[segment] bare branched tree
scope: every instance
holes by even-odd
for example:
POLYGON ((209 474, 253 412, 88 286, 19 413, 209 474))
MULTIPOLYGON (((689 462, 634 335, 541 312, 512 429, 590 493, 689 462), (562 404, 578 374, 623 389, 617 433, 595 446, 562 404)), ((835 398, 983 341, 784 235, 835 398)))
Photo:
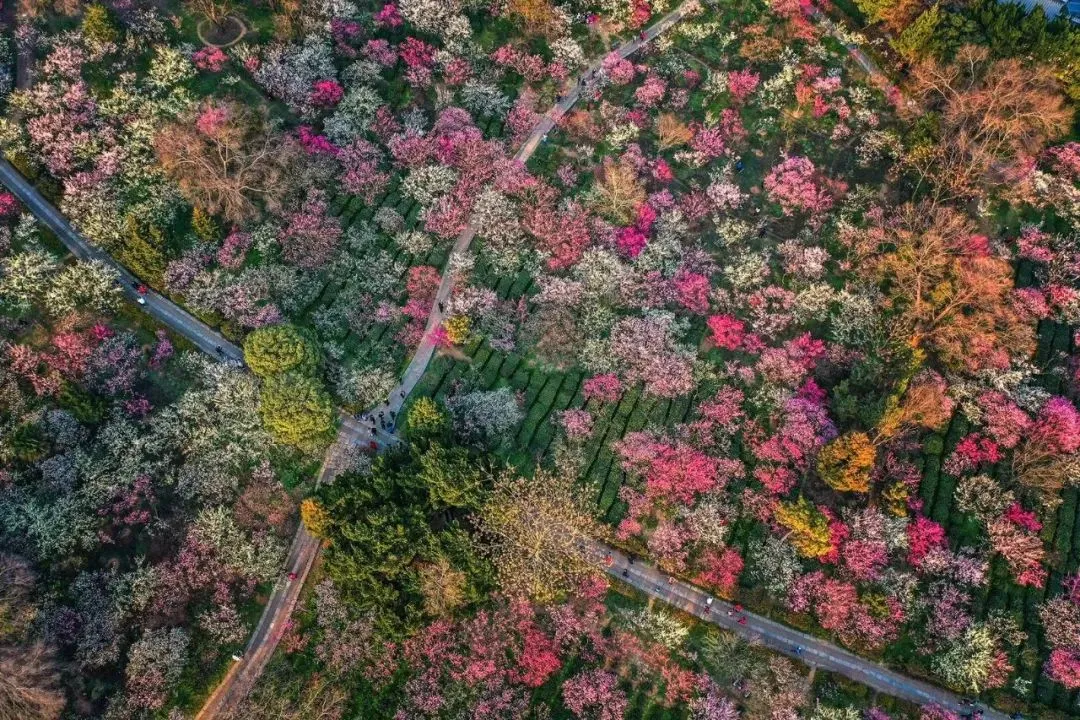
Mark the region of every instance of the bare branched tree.
POLYGON ((236 103, 206 105, 195 117, 165 127, 155 138, 155 148, 164 170, 177 181, 181 191, 191 203, 213 213, 221 213, 229 222, 240 222, 260 215, 260 203, 270 210, 279 209, 297 170, 299 154, 295 144, 269 127, 265 114, 251 111, 236 103))
POLYGON ((65 705, 65 699, 59 687, 59 673, 49 651, 41 643, 29 646, 13 647, 0 647, 0 720, 50 720, 59 717, 65 705))
POLYGON ((990 60, 986 49, 966 45, 949 64, 931 58, 918 62, 911 69, 910 91, 917 102, 908 111, 915 113, 936 112, 942 121, 938 145, 934 149, 921 148, 908 159, 911 166, 935 185, 941 196, 968 198, 979 196, 985 186, 1003 182, 1013 167, 1037 156, 1049 141, 1068 132, 1073 115, 1052 72, 1043 66, 1025 64, 1017 59, 990 60))

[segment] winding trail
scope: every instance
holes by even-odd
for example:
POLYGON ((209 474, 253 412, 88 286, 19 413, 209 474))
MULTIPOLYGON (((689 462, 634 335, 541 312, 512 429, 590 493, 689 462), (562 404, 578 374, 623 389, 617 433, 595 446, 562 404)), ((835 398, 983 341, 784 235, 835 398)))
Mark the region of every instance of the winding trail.
MULTIPOLYGON (((277 646, 288 628, 288 622, 298 602, 307 577, 315 562, 322 544, 300 522, 288 554, 283 574, 278 580, 239 661, 235 662, 196 715, 196 720, 208 720, 212 718, 227 718, 250 691, 272 657, 277 646)), ((346 468, 350 445, 366 446, 374 440, 380 448, 385 446, 380 439, 374 438, 368 428, 343 413, 338 437, 328 451, 316 480, 316 486, 330 481, 346 468)))
MULTIPOLYGON (((956 694, 909 677, 847 651, 826 641, 749 612, 737 613, 729 603, 718 600, 707 610, 707 593, 687 583, 669 578, 657 568, 630 559, 617 550, 597 541, 592 548, 598 562, 612 576, 661 601, 815 667, 836 672, 883 693, 921 704, 935 703, 960 712, 967 711, 956 694)), ((321 545, 301 523, 290 547, 282 577, 277 582, 241 659, 234 663, 197 715, 196 720, 226 719, 249 692, 271 658, 283 635, 321 545)), ((116 261, 90 244, 9 162, 0 158, 0 179, 79 259, 100 261, 117 272, 126 295, 133 301, 139 297, 134 289, 137 279, 116 261)), ((244 362, 242 350, 167 298, 151 291, 145 295, 145 311, 216 359, 237 364, 244 362)), ((397 412, 422 376, 436 349, 435 333, 445 318, 439 306, 445 304, 453 289, 453 276, 445 271, 430 312, 423 339, 387 402, 367 414, 397 412)), ((315 485, 330 481, 347 466, 349 454, 374 442, 379 449, 398 441, 392 434, 380 434, 367 424, 342 413, 338 436, 326 454, 315 485)), ((525 163, 560 120, 580 98, 589 85, 580 81, 539 119, 514 157, 525 163)), ((614 51, 626 58, 695 10, 697 0, 689 0, 614 51)), ((892 85, 860 48, 847 45, 854 59, 877 82, 892 85)), ((456 239, 450 258, 466 253, 476 233, 472 221, 456 239)), ((1009 720, 1005 714, 983 707, 987 720, 1009 720)), ((599 67, 599 59, 580 77, 587 80, 599 67)), ((834 25, 829 24, 830 32, 843 41, 834 25)))
MULTIPOLYGON (((423 338, 399 382, 385 405, 375 408, 374 412, 393 410, 397 412, 423 375, 436 349, 435 332, 446 318, 445 313, 439 309, 449 298, 453 288, 454 277, 445 270, 431 309, 423 338)), ((553 106, 539 118, 529 135, 514 154, 514 159, 524 163, 533 155, 559 121, 577 102, 589 87, 583 80, 594 77, 600 67, 602 58, 593 62, 579 77, 579 81, 553 106)), ((693 12, 696 7, 696 0, 688 0, 643 31, 643 35, 636 36, 614 50, 620 57, 626 58, 693 12)), ((455 257, 461 257, 467 252, 476 234, 475 226, 471 220, 456 239, 446 266, 451 267, 455 257)))

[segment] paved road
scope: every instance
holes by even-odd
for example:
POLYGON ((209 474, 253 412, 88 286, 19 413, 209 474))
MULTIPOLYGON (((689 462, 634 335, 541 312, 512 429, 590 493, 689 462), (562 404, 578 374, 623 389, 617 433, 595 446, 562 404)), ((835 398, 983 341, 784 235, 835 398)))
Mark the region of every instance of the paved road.
MULTIPOLYGON (((265 667, 285 630, 285 621, 291 616, 304 582, 318 554, 319 542, 301 524, 292 542, 281 578, 274 587, 259 623, 250 639, 242 661, 235 663, 199 714, 200 718, 213 718, 243 697, 265 667), (289 582, 287 573, 295 573, 296 579, 289 582)), ((0 181, 26 205, 35 216, 50 229, 77 258, 86 261, 100 261, 118 272, 125 295, 134 302, 140 297, 134 288, 138 281, 130 272, 104 252, 90 244, 9 162, 0 158, 0 181)), ((146 302, 141 306, 147 313, 215 359, 242 364, 244 352, 210 327, 158 293, 150 291, 143 296, 146 302)), ((346 465, 349 457, 348 444, 368 448, 373 439, 382 444, 383 438, 374 438, 369 430, 351 418, 343 416, 338 438, 325 457, 317 483, 332 480, 346 465)))
MULTIPOLYGON (((627 555, 597 542, 593 547, 597 559, 610 575, 665 603, 713 624, 734 632, 747 639, 759 642, 773 650, 815 667, 838 673, 883 693, 921 705, 936 704, 957 712, 971 711, 960 704, 959 695, 933 685, 906 676, 834 645, 826 641, 749 612, 736 612, 731 604, 716 598, 711 609, 706 611, 707 592, 679 580, 669 581, 670 577, 658 569, 639 560, 631 563, 627 555), (745 618, 745 624, 739 623, 739 618, 745 618)), ((1005 714, 981 705, 986 720, 1009 720, 1005 714)))
MULTIPOLYGON (((225 719, 248 694, 272 657, 278 644, 288 628, 287 624, 295 608, 307 577, 319 553, 322 544, 300 523, 290 548, 282 575, 275 585, 258 624, 248 642, 240 660, 233 663, 226 675, 196 716, 196 720, 209 720, 220 717, 225 719)), ((374 441, 379 449, 386 447, 382 440, 374 437, 368 429, 347 416, 343 416, 338 438, 328 451, 316 481, 317 485, 330 481, 348 467, 352 444, 370 450, 370 443, 374 441)))
MULTIPOLYGON (((52 230, 64 245, 79 259, 100 261, 117 272, 125 295, 134 302, 139 294, 134 290, 138 280, 119 263, 93 245, 75 229, 59 211, 46 199, 7 161, 0 157, 0 181, 45 225, 52 230)), ((188 339, 201 350, 220 360, 243 362, 243 351, 214 330, 168 299, 153 291, 148 291, 144 297, 146 301, 142 308, 150 315, 166 326, 188 339)))

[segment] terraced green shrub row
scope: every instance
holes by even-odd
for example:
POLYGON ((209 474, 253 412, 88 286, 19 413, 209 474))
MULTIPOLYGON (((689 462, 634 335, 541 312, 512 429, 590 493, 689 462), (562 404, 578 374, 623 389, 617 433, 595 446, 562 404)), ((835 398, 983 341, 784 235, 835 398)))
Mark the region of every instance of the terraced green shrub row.
MULTIPOLYGON (((1041 538, 1050 551, 1049 563, 1051 572, 1044 588, 1022 587, 1016 584, 1005 563, 999 558, 993 558, 990 568, 990 581, 976 594, 974 611, 977 617, 984 618, 994 611, 1005 611, 1017 617, 1028 638, 1016 654, 1020 676, 1031 682, 1034 700, 1058 711, 1073 712, 1080 701, 1080 695, 1048 680, 1040 669, 1051 651, 1044 639, 1038 614, 1038 604, 1060 592, 1062 579, 1080 569, 1080 491, 1069 487, 1062 492, 1062 503, 1040 532, 1041 538)), ((925 511, 930 518, 946 527, 953 548, 983 542, 985 534, 977 524, 957 511, 954 506, 954 495, 958 479, 942 470, 942 463, 952 452, 958 442, 972 430, 969 422, 958 414, 942 434, 932 436, 925 442, 921 459, 922 478, 919 491, 925 511)), ((1042 382, 1048 392, 1060 393, 1064 386, 1064 376, 1053 369, 1056 358, 1069 351, 1073 333, 1067 326, 1043 320, 1039 326, 1035 366, 1050 369, 1041 376, 1042 382)), ((1007 486, 1009 469, 1004 462, 988 470, 1007 486)), ((1018 271, 1018 284, 1022 285, 1031 268, 1022 263, 1018 271)))

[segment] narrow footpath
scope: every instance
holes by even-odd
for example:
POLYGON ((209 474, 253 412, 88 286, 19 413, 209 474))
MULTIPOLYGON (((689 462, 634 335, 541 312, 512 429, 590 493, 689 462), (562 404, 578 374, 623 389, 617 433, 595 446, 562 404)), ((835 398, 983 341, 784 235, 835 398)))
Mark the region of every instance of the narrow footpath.
MULTIPOLYGON (((295 580, 278 581, 242 657, 233 666, 197 715, 195 720, 212 720, 229 717, 230 713, 248 693, 272 656, 282 636, 319 549, 319 542, 301 525, 294 540, 285 573, 295 573, 295 580)), ((445 305, 453 289, 453 276, 445 271, 431 308, 424 335, 401 379, 385 403, 369 410, 366 415, 397 413, 424 373, 436 349, 436 332, 446 317, 439 307, 445 305)), ((330 482, 340 470, 338 459, 347 446, 367 447, 374 439, 380 448, 398 441, 394 436, 373 438, 371 427, 343 414, 337 439, 327 455, 317 483, 330 482)), ((559 102, 542 115, 513 158, 526 163, 559 120, 579 99, 589 84, 579 81, 559 102)), ((643 34, 625 43, 615 50, 621 57, 628 57, 690 13, 696 5, 696 0, 689 0, 645 30, 643 34)), ((477 233, 471 219, 456 239, 446 267, 451 267, 454 258, 467 252, 477 233)), ((592 78, 599 69, 601 60, 597 60, 579 77, 592 78)))

